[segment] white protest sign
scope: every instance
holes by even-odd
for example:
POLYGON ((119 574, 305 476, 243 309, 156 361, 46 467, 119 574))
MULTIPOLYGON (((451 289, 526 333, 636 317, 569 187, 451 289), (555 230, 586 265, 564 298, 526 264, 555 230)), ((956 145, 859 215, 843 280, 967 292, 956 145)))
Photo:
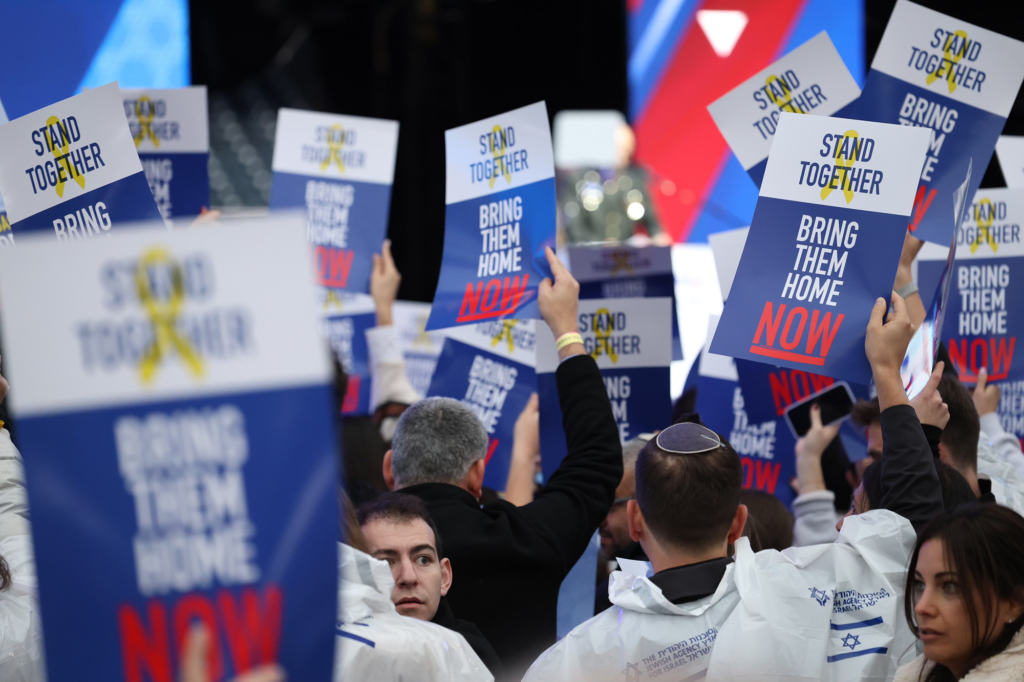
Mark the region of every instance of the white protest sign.
POLYGON ((274 171, 308 176, 341 177, 355 181, 390 185, 393 180, 398 131, 398 121, 281 108, 279 112, 272 165, 274 171))
POLYGON ((708 241, 714 256, 716 270, 723 300, 727 300, 741 258, 749 227, 743 227, 709 234, 708 241))
POLYGON ((996 153, 1007 187, 1014 188, 1024 188, 1024 136, 1008 136, 1004 135, 999 137, 996 146, 996 153))
POLYGON ((780 114, 786 112, 830 116, 860 95, 860 90, 826 32, 822 31, 765 69, 759 72, 708 106, 708 111, 743 167, 759 185, 764 172, 764 163, 769 154, 780 114))

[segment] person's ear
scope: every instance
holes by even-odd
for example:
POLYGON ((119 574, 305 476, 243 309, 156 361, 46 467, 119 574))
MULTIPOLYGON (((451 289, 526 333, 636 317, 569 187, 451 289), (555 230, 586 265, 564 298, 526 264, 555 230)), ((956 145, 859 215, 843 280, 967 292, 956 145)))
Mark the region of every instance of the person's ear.
POLYGON ((383 470, 383 476, 385 483, 390 490, 395 490, 395 481, 392 466, 392 450, 388 449, 384 456, 382 468, 383 470))
POLYGON ((483 481, 486 467, 484 459, 474 461, 462 482, 462 487, 468 491, 473 497, 479 500, 482 494, 483 481))
POLYGON ((644 519, 640 508, 634 498, 627 502, 626 510, 629 534, 632 541, 639 542, 645 533, 644 519))
POLYGON ((948 465, 953 466, 953 463, 950 451, 946 445, 940 441, 938 448, 941 461, 948 465))
POLYGON ((453 580, 453 576, 451 564, 448 558, 443 558, 440 562, 442 577, 440 593, 442 597, 447 595, 453 580))
POLYGON ((736 514, 730 526, 727 538, 729 545, 734 545, 738 539, 742 536, 749 514, 748 509, 745 504, 740 504, 737 509, 736 514))

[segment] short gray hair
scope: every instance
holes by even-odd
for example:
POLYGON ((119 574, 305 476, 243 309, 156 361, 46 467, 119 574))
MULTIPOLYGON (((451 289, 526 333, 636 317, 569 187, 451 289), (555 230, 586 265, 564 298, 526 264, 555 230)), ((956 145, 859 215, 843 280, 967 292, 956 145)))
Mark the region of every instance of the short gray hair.
POLYGON ((402 487, 430 482, 456 484, 461 482, 475 461, 485 458, 488 445, 488 436, 480 420, 472 410, 453 398, 433 397, 424 399, 412 405, 403 413, 397 424, 392 443, 392 468, 396 482, 402 487))
POLYGON ((624 470, 629 470, 634 469, 640 452, 644 449, 648 441, 635 438, 623 444, 622 449, 624 470))

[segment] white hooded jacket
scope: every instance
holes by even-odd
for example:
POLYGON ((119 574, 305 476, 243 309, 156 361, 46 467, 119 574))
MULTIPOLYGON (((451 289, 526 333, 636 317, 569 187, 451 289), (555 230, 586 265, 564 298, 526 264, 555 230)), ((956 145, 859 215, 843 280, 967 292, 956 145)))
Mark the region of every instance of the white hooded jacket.
POLYGON ((712 596, 675 606, 665 599, 660 589, 646 577, 613 572, 608 594, 614 606, 573 630, 533 664, 523 681, 614 681, 660 680, 666 682, 697 680, 871 680, 881 682, 891 681, 900 661, 915 657, 914 640, 903 614, 905 568, 917 537, 908 521, 890 511, 880 510, 847 519, 836 543, 753 553, 746 538, 737 541, 735 557, 712 596))
POLYGON ((339 603, 334 678, 337 682, 353 680, 380 682, 418 681, 493 682, 494 678, 461 634, 431 623, 399 615, 390 598, 394 585, 391 569, 386 562, 375 559, 347 545, 339 544, 340 576, 339 603))
POLYGON ((45 677, 35 564, 28 517, 28 504, 20 455, 11 440, 7 430, 0 428, 0 554, 8 564, 13 580, 11 587, 0 594, 0 680, 7 682, 41 682, 45 677))

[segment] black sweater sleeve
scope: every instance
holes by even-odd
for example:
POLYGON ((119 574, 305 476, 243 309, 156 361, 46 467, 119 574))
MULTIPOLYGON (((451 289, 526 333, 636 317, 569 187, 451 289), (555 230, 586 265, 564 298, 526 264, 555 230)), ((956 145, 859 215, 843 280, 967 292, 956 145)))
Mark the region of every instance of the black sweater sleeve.
POLYGON ((520 508, 520 512, 561 559, 564 569, 567 573, 579 558, 596 529, 609 511, 623 474, 622 454, 618 431, 602 376, 594 360, 588 356, 576 356, 561 362, 556 377, 568 454, 532 502, 520 508))
POLYGON ((934 464, 934 458, 915 411, 910 405, 896 405, 885 410, 880 417, 883 439, 883 449, 881 477, 882 495, 881 506, 906 518, 917 532, 932 518, 943 511, 941 488, 934 464))
POLYGON ((942 429, 936 426, 927 424, 922 424, 922 429, 934 458, 939 460, 940 456, 939 445, 941 439, 942 429))

